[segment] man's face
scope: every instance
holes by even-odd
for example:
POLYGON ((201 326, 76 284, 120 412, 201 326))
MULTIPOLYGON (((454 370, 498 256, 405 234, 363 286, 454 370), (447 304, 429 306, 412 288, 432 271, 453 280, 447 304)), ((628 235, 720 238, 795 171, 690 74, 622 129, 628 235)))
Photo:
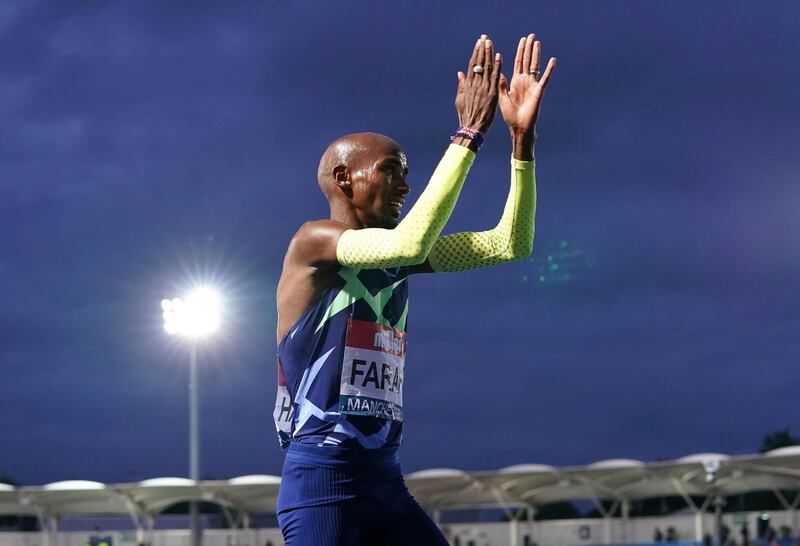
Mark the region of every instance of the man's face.
POLYGON ((362 223, 369 227, 394 228, 398 223, 405 196, 409 193, 410 189, 406 182, 408 171, 406 155, 394 142, 383 144, 364 154, 363 160, 351 171, 352 195, 352 202, 362 223))

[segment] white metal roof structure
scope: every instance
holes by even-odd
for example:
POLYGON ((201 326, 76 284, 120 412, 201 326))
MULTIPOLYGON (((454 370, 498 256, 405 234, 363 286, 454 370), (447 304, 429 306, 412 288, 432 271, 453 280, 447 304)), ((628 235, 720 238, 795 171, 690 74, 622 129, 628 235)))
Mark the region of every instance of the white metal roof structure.
MULTIPOLYGON (((707 497, 711 494, 724 496, 759 490, 800 490, 800 445, 776 450, 763 455, 730 456, 716 453, 700 453, 671 461, 651 463, 627 459, 615 459, 597 462, 584 467, 558 468, 545 465, 517 465, 493 471, 468 473, 450 469, 427 470, 406 476, 409 487, 420 502, 431 510, 483 506, 516 507, 534 507, 552 502, 579 499, 605 500, 623 503, 641 499, 666 496, 681 496, 693 507, 693 497, 707 497)), ((799 497, 786 504, 785 508, 797 507, 800 502, 799 497)))
MULTIPOLYGON (((562 468, 535 464, 516 465, 492 471, 469 472, 453 469, 431 469, 406 475, 406 483, 418 502, 433 512, 460 508, 497 507, 505 509, 513 520, 525 511, 529 518, 537 506, 557 501, 588 499, 593 501, 604 517, 619 516, 626 517, 631 501, 648 498, 679 495, 685 499, 689 507, 698 513, 708 508, 713 498, 759 490, 773 491, 786 510, 796 510, 800 504, 800 446, 776 449, 763 455, 728 456, 716 453, 704 453, 686 456, 672 461, 649 463, 627 459, 615 459, 596 462, 587 466, 562 468), (798 491, 794 498, 786 498, 782 491, 798 491)), ((234 527, 249 526, 249 514, 274 512, 280 483, 279 476, 253 474, 222 481, 194 481, 183 478, 156 478, 133 484, 105 484, 88 481, 63 481, 40 486, 14 487, 0 483, 0 515, 36 515, 46 530, 57 530, 58 518, 69 515, 130 515, 139 530, 152 529, 154 520, 159 513, 175 503, 196 500, 219 503, 234 527), (233 511, 240 515, 240 520, 232 520, 233 511)))

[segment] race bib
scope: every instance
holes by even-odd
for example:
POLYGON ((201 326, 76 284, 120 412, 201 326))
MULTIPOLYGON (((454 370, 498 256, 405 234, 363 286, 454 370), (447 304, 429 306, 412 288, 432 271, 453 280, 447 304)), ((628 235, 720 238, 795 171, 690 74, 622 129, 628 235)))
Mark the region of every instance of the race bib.
POLYGON ((273 416, 277 430, 290 435, 293 412, 293 408, 291 398, 286 385, 279 385, 277 390, 276 401, 273 416))
POLYGON ((339 410, 341 414, 369 416, 398 421, 402 421, 402 389, 406 344, 406 332, 391 327, 350 318, 348 322, 341 377, 339 410))
POLYGON ((286 384, 281 365, 279 361, 278 366, 278 385, 275 406, 273 416, 280 442, 282 447, 288 447, 288 442, 291 436, 291 430, 293 414, 293 407, 291 397, 286 384))

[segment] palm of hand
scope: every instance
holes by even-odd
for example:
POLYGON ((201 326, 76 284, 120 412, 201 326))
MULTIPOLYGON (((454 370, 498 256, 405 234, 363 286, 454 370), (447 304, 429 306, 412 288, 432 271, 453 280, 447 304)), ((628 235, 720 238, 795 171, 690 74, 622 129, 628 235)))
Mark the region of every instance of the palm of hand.
POLYGON ((555 58, 550 59, 543 74, 539 77, 541 43, 535 40, 535 35, 531 34, 520 39, 514 65, 514 71, 510 84, 502 74, 500 77, 498 102, 504 119, 512 131, 523 131, 527 133, 533 131, 537 120, 542 97, 555 65, 555 58))
POLYGON ((501 93, 499 99, 499 106, 504 120, 510 127, 522 130, 530 130, 535 125, 544 90, 543 85, 535 79, 532 74, 514 74, 507 93, 501 93))

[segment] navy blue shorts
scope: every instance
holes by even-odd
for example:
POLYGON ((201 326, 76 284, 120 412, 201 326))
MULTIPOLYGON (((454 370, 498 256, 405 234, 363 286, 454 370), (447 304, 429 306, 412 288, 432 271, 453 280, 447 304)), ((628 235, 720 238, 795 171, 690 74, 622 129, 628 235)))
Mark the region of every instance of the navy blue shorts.
POLYGON ((445 546, 449 544, 438 528, 412 497, 406 488, 401 472, 396 448, 373 450, 351 450, 334 447, 297 444, 293 442, 289 447, 284 464, 277 509, 278 521, 287 546, 445 546))

